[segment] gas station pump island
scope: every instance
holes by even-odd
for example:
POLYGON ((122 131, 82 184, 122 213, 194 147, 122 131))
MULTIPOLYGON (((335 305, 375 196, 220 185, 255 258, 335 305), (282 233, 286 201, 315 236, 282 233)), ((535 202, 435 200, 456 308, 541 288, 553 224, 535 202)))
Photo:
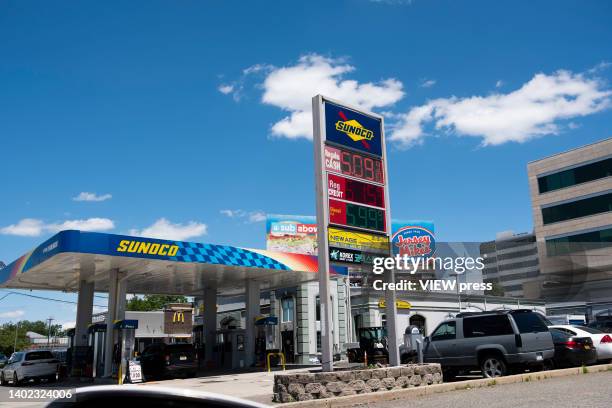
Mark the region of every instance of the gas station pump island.
MULTIPOLYGON (((282 349, 277 331, 280 322, 271 309, 268 316, 262 315, 260 301, 262 293, 319 282, 321 350, 320 358, 323 370, 333 370, 333 329, 331 297, 329 276, 346 280, 349 265, 367 271, 374 256, 389 256, 390 217, 383 118, 317 95, 313 100, 313 110, 318 236, 318 256, 151 238, 68 230, 59 232, 0 271, 0 288, 52 290, 78 293, 76 321, 69 358, 73 375, 91 377, 123 376, 129 368, 128 363, 134 356, 134 334, 139 321, 126 319, 126 293, 194 296, 202 302, 199 308, 201 323, 193 326, 193 342, 202 348, 197 352, 204 367, 241 368, 264 362, 269 354, 281 358, 282 349), (244 325, 217 322, 218 295, 244 297, 244 325), (108 305, 104 323, 92 322, 94 292, 108 292, 108 305)), ((390 364, 399 365, 395 317, 396 311, 395 291, 387 291, 385 295, 390 364)), ((389 271, 385 281, 394 282, 393 272, 389 271)), ((350 317, 350 296, 347 292, 348 312, 350 317)))

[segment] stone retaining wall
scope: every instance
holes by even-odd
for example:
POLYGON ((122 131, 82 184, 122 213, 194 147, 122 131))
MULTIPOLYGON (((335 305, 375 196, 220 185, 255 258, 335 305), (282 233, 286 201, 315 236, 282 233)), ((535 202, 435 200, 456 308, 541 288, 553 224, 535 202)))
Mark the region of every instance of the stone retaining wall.
POLYGON ((366 393, 412 387, 423 386, 442 383, 442 376, 440 364, 419 364, 396 367, 311 373, 281 374, 276 374, 274 378, 274 402, 285 402, 302 401, 366 393))

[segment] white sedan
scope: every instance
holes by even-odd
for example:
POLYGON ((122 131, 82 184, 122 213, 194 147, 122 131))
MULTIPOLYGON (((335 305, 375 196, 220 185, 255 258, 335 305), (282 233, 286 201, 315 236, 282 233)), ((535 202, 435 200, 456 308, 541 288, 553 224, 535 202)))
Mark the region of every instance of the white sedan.
POLYGON ((0 383, 5 386, 9 381, 16 385, 24 381, 32 379, 36 380, 44 378, 51 382, 55 381, 58 370, 59 361, 55 359, 50 351, 42 350, 34 351, 15 352, 0 373, 0 383))
POLYGON ((573 336, 587 337, 591 338, 593 344, 596 349, 598 361, 605 360, 612 360, 612 335, 590 327, 571 325, 553 325, 548 328, 554 328, 573 336))

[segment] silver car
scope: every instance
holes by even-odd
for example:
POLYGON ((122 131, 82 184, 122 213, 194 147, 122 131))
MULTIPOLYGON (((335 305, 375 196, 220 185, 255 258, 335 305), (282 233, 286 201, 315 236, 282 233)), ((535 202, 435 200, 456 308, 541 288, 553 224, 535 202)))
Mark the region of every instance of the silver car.
POLYGON ((58 370, 59 361, 55 359, 50 351, 42 350, 31 351, 17 352, 13 353, 7 364, 0 372, 0 383, 5 386, 9 381, 16 385, 25 381, 30 380, 46 379, 51 382, 56 381, 58 370))
POLYGON ((521 309, 487 312, 460 313, 454 318, 443 322, 425 339, 424 358, 426 362, 440 363, 446 377, 451 378, 461 372, 480 369, 484 377, 498 377, 530 367, 541 367, 549 365, 554 355, 554 344, 550 333, 542 316, 530 310, 521 309))

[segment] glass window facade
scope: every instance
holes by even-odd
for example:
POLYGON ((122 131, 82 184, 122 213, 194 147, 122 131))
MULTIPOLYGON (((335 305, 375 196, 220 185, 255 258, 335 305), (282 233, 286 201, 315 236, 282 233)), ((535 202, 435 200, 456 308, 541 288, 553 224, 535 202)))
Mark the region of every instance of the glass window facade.
POLYGON ((531 256, 537 254, 537 248, 534 247, 534 248, 526 250, 513 252, 505 254, 498 254, 497 259, 501 261, 502 260, 513 259, 522 257, 531 256))
POLYGON ((603 160, 578 167, 562 171, 538 178, 539 194, 551 191, 607 177, 612 176, 612 158, 608 158, 603 160))
POLYGON ((523 261, 505 264, 499 265, 498 266, 499 271, 504 271, 517 269, 522 268, 537 266, 538 265, 538 261, 539 260, 535 259, 533 260, 523 261))
POLYGON ((289 297, 281 299, 281 321, 284 322, 289 322, 293 321, 294 309, 294 305, 293 298, 289 297))
POLYGON ((556 205, 550 207, 542 208, 543 221, 544 225, 553 223, 607 212, 612 211, 612 193, 600 195, 572 202, 556 205))
POLYGON ((546 243, 547 253, 549 256, 566 254, 589 249, 594 249, 610 247, 612 246, 612 228, 606 228, 606 229, 557 238, 547 240, 546 243))

